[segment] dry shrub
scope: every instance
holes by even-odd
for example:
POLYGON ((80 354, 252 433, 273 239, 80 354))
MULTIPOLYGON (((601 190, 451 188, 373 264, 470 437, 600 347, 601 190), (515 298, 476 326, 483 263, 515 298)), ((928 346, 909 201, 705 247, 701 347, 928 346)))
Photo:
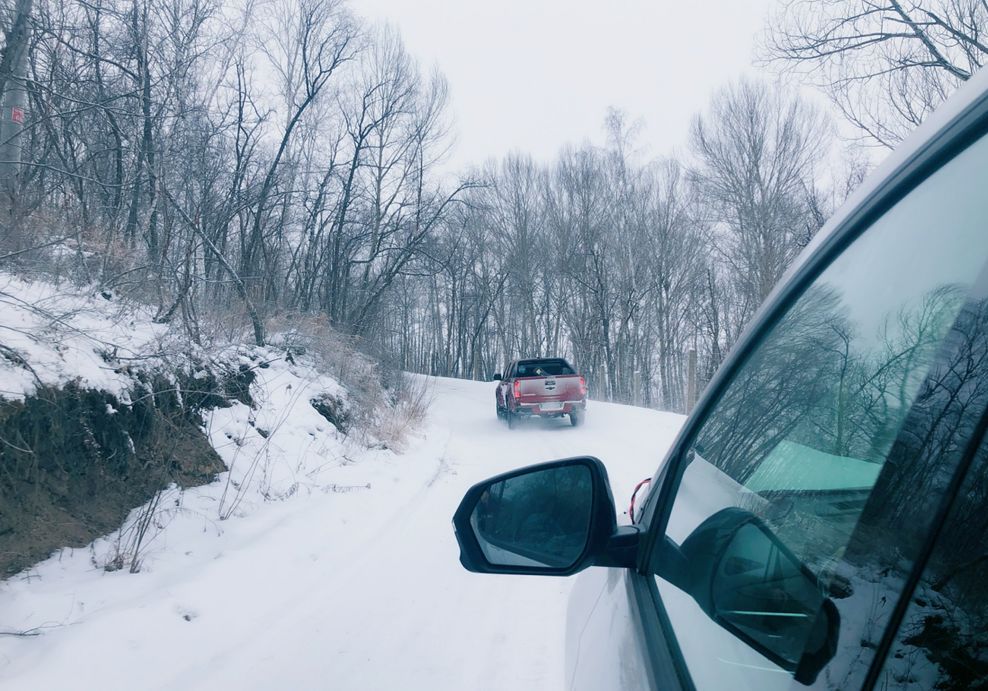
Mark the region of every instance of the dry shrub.
POLYGON ((316 361, 320 369, 336 379, 348 391, 349 427, 368 443, 396 449, 401 448, 408 433, 424 422, 431 399, 431 394, 425 378, 411 376, 376 359, 365 352, 363 342, 359 337, 343 334, 332 327, 324 315, 287 314, 269 321, 270 344, 284 348, 290 355, 308 355, 316 361))
POLYGON ((401 373, 399 386, 393 393, 392 402, 378 418, 375 435, 380 442, 387 447, 401 451, 409 434, 421 427, 425 420, 435 393, 426 377, 401 373))

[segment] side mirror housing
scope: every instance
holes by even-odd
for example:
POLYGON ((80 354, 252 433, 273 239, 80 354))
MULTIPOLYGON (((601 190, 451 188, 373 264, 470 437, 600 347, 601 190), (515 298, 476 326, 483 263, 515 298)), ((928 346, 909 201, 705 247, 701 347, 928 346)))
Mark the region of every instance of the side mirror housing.
POLYGON ((496 381, 501 381, 502 379, 502 374, 499 372, 493 374, 493 380, 496 381))
POLYGON ((472 487, 465 495, 453 518, 454 528, 460 551, 460 563, 471 572, 563 576, 574 574, 592 565, 630 567, 634 565, 638 541, 638 529, 630 527, 618 529, 614 503, 605 468, 597 458, 575 457, 527 467, 491 478, 472 487))

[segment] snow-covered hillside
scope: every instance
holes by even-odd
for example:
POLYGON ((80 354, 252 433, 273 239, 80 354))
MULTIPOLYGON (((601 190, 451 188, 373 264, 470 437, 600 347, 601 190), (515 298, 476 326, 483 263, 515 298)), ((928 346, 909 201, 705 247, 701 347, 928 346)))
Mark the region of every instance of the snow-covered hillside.
POLYGON ((122 304, 114 294, 107 292, 85 291, 69 283, 59 285, 44 281, 27 281, 5 273, 0 273, 0 398, 17 400, 35 392, 39 386, 62 386, 73 382, 84 388, 103 390, 125 400, 134 383, 134 370, 160 368, 170 355, 176 355, 182 348, 181 342, 173 338, 167 325, 154 323, 152 311, 135 303, 122 304))
POLYGON ((341 437, 309 404, 310 395, 333 385, 310 368, 272 358, 251 386, 257 410, 241 405, 214 411, 207 420, 208 435, 231 470, 209 486, 171 492, 161 504, 160 528, 147 549, 141 573, 108 572, 94 566, 95 557, 114 545, 112 535, 85 549, 67 550, 0 586, 0 630, 39 634, 25 637, 0 636, 0 686, 6 689, 354 689, 553 689, 561 686, 566 601, 571 579, 478 576, 460 568, 450 518, 465 489, 478 480, 509 468, 548 459, 581 454, 598 455, 609 468, 617 502, 623 507, 636 481, 651 474, 682 421, 680 416, 592 402, 586 426, 573 429, 564 421, 533 421, 512 432, 494 418, 493 384, 429 379, 433 397, 429 418, 403 453, 362 447, 341 437))
POLYGON ((6 480, 0 491, 0 530, 6 575, 63 544, 79 544, 119 525, 127 510, 153 496, 152 503, 132 512, 122 529, 86 549, 91 567, 149 569, 156 558, 155 541, 164 541, 163 526, 190 520, 217 525, 262 503, 300 493, 324 490, 323 471, 346 463, 352 449, 363 450, 367 436, 351 441, 324 414, 349 415, 346 390, 317 366, 317 359, 283 347, 250 347, 220 342, 196 346, 178 327, 156 323, 149 308, 103 291, 0 274, 0 457, 6 480), (228 470, 210 487, 187 492, 170 483, 188 486, 206 482, 225 465, 228 470), (310 402, 321 401, 323 415, 310 402))

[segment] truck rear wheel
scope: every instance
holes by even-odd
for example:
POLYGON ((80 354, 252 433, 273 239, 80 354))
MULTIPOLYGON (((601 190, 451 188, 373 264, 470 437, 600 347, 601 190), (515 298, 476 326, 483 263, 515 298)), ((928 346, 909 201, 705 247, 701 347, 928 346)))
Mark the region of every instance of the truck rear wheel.
POLYGON ((571 412, 570 411, 569 416, 571 424, 574 427, 580 426, 584 422, 585 412, 575 410, 571 412))
POLYGON ((505 413, 509 429, 513 429, 516 427, 518 420, 518 416, 510 410, 506 410, 505 413))

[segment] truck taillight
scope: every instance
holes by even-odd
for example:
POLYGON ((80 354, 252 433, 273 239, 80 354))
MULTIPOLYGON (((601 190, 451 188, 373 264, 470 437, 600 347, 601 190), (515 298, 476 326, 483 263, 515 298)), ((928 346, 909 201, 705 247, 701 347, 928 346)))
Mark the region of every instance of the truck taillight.
POLYGON ((513 393, 515 400, 520 399, 521 395, 520 386, 520 381, 513 381, 513 393))
POLYGON ((585 383, 585 378, 581 375, 579 379, 580 392, 581 396, 586 396, 587 392, 586 381, 585 383))

